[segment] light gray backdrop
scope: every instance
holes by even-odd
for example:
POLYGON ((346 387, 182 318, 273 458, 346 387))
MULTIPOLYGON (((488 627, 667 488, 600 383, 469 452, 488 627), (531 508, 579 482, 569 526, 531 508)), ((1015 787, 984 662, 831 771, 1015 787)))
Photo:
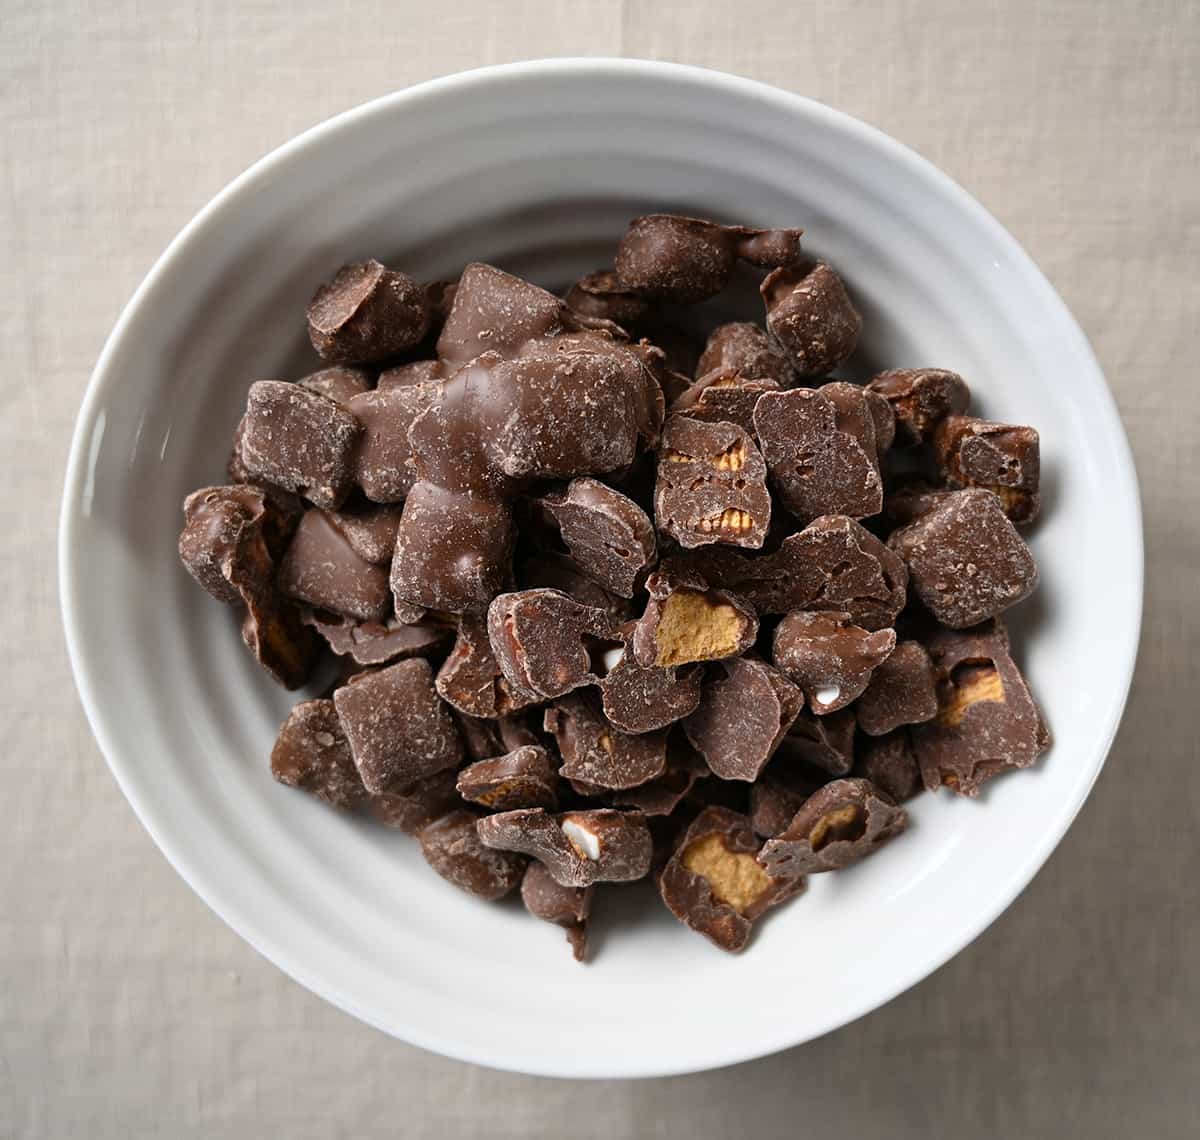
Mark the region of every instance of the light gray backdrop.
POLYGON ((438 1137, 715 1137, 740 1134, 853 1137, 1194 1137, 1200 1110, 1200 926, 1196 819, 1200 804, 1200 584, 1197 333, 1200 315, 1200 8, 1186 0, 1076 0, 1032 6, 1007 0, 811 0, 371 3, 251 0, 209 5, 0 1, 0 535, 0 647, 0 1137, 438 1137), (823 1040, 761 1062, 707 1075, 643 1083, 576 1084, 506 1076, 438 1058, 394 1042, 308 995, 227 930, 172 872, 132 816, 92 743, 67 671, 54 589, 56 512, 71 424, 91 366, 122 305, 168 240, 214 192, 265 151, 332 113, 424 78, 487 63, 558 54, 637 55, 721 67, 816 97, 876 124, 921 151, 977 195, 1025 244, 1085 326, 1116 393, 1139 463, 1147 525, 1147 608, 1139 671, 1125 723, 1103 777, 1067 839, 1025 895, 966 953, 890 1006, 823 1040))

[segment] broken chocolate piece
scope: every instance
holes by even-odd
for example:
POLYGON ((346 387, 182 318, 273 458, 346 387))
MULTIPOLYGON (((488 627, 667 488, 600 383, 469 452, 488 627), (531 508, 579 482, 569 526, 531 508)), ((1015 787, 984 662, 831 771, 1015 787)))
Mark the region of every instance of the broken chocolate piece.
POLYGON ((897 445, 908 446, 932 441, 934 429, 945 416, 966 412, 969 404, 970 394, 968 386, 957 373, 940 369, 919 368, 890 370, 877 375, 867 387, 888 401, 894 414, 897 445))
POLYGON ((926 789, 945 786, 967 796, 977 795, 981 785, 1004 769, 1030 767, 1050 744, 1049 735, 1029 688, 1008 651, 1007 632, 998 620, 964 631, 938 630, 926 642, 937 674, 938 714, 931 720, 912 727, 911 738, 926 789))
POLYGON ((536 699, 514 691, 501 673, 493 653, 485 622, 465 614, 460 620, 455 645, 437 674, 436 689, 441 698, 463 714, 483 718, 493 718, 536 703, 536 699))
POLYGON ((632 597, 657 557, 654 527, 644 511, 625 495, 591 478, 578 478, 571 481, 564 493, 544 497, 539 502, 558 524, 562 538, 576 564, 608 590, 622 597, 632 597))
POLYGON ((991 491, 999 498, 1007 516, 1016 524, 1033 522, 1039 512, 1040 448, 1039 434, 1034 428, 992 422, 961 415, 950 415, 938 424, 933 440, 934 451, 948 486, 952 488, 981 488, 991 491))
POLYGON ((842 612, 814 612, 799 610, 788 614, 776 628, 773 640, 774 664, 802 689, 813 712, 820 716, 843 708, 859 697, 866 688, 874 670, 893 652, 897 637, 892 629, 869 632, 851 623, 850 614, 842 612))
POLYGON ((634 734, 648 733, 676 722, 696 709, 700 702, 702 673, 698 668, 681 668, 639 664, 627 643, 617 659, 598 682, 604 714, 611 724, 625 733, 634 734))
POLYGON ((597 679, 592 669, 591 643, 614 636, 612 625, 606 612, 581 605, 560 591, 536 589, 498 595, 488 608, 488 632, 494 658, 505 678, 516 692, 532 699, 552 699, 597 679))
POLYGON ((862 318, 852 304, 841 278, 825 263, 810 263, 780 268, 769 274, 759 287, 766 307, 766 322, 768 330, 787 353, 795 369, 803 376, 820 376, 828 373, 854 352, 862 326, 862 318))
POLYGON ((736 424, 753 437, 754 431, 753 413, 759 399, 764 393, 780 390, 775 381, 742 379, 735 371, 715 370, 704 374, 690 385, 671 403, 671 411, 709 422, 726 422, 736 424))
POLYGON ((645 582, 649 598, 643 617, 635 625, 632 638, 632 649, 637 662, 643 666, 672 667, 740 655, 754 644, 758 633, 758 621, 753 610, 733 594, 719 590, 710 590, 701 578, 658 571, 645 582))
POLYGON ((664 902, 674 916, 727 952, 739 952, 747 944, 753 925, 767 910, 803 892, 807 883, 801 875, 788 879, 772 877, 756 861, 761 846, 746 816, 718 807, 708 807, 694 820, 681 840, 660 876, 659 889, 664 902))
POLYGON ((638 786, 663 774, 667 764, 667 737, 663 730, 632 735, 620 731, 607 721, 590 695, 572 693, 544 711, 544 729, 554 736, 563 760, 559 774, 564 778, 592 785, 598 788, 619 790, 638 786))
POLYGON ((964 628, 994 617, 1031 594, 1038 584, 1038 572, 1032 554, 1006 515, 998 498, 989 491, 971 488, 946 497, 911 523, 892 533, 887 545, 905 560, 914 592, 940 623, 955 628, 964 628))
POLYGON ((434 688, 432 669, 427 661, 415 657, 373 672, 359 674, 332 695, 364 786, 372 793, 395 791, 426 775, 459 765, 464 749, 448 708, 441 703, 434 688))
POLYGON ((555 881, 564 886, 586 887, 595 882, 625 882, 643 878, 649 871, 651 856, 651 838, 645 819, 640 813, 603 809, 595 809, 552 815, 539 808, 526 808, 500 813, 482 818, 477 823, 478 836, 485 845, 502 850, 525 853, 541 861, 555 881))
POLYGON ((935 487, 921 475, 911 475, 901 479, 885 493, 883 505, 883 518, 890 527, 897 528, 908 524, 955 492, 942 487, 935 487))
POLYGON ((825 785, 804 803, 786 830, 765 844, 757 860, 773 876, 789 877, 845 868, 873 853, 884 843, 904 830, 908 822, 907 812, 867 780, 850 776, 825 785))
POLYGON ((670 739, 668 749, 668 767, 664 774, 646 783, 633 788, 611 792, 606 798, 612 806, 640 811, 646 817, 658 817, 671 814, 689 794, 697 781, 708 775, 708 769, 703 760, 684 739, 673 735, 670 739))
POLYGON ((751 322, 733 322, 718 326, 711 332, 696 367, 695 374, 698 378, 715 371, 735 373, 745 381, 768 381, 780 388, 787 388, 796 382, 796 375, 788 359, 763 328, 751 322))
POLYGON ((607 612, 615 625, 625 621, 632 615, 630 602, 613 593, 585 574, 570 556, 550 551, 540 551, 520 559, 515 567, 517 584, 520 589, 547 588, 559 590, 583 605, 603 610, 607 612))
POLYGON ((327 513, 328 519, 342 534, 350 546, 359 557, 373 564, 382 566, 390 564, 394 552, 396 533, 401 513, 399 507, 379 505, 361 500, 344 506, 339 511, 327 513))
POLYGON ((861 412, 857 415, 843 414, 823 390, 796 389, 761 395, 754 409, 754 425, 773 485, 785 506, 804 524, 824 515, 838 514, 861 519, 878 513, 882 506, 882 484, 875 451, 874 423, 864 400, 860 400, 861 412), (863 433, 855 435, 839 426, 839 421, 863 433))
POLYGON ((332 806, 339 808, 351 808, 362 802, 366 794, 351 755, 350 748, 331 700, 310 700, 297 704, 281 727, 270 757, 271 774, 281 783, 310 792, 332 806))
POLYGON ((422 827, 417 836, 426 861, 443 878, 465 892, 489 901, 500 899, 517 887, 526 869, 527 861, 521 855, 488 847, 481 843, 476 830, 477 816, 468 810, 456 810, 422 827))
POLYGON ((429 823, 462 806, 455 784, 456 772, 448 768, 417 780, 395 791, 368 795, 365 806, 366 813, 381 824, 413 836, 429 823))
POLYGON ((348 657, 359 666, 373 666, 411 657, 427 657, 438 653, 453 635, 453 627, 431 620, 403 623, 390 616, 384 623, 358 621, 319 611, 301 610, 301 620, 319 633, 335 654, 348 657))
POLYGON ((439 386, 428 384, 411 384, 368 391, 351 399, 347 407, 364 427, 354 454, 354 474, 366 497, 376 503, 397 503, 403 501, 416 480, 415 460, 409 438, 409 428, 423 412, 438 400, 439 386))
POLYGON ((928 653, 920 643, 908 639, 897 644, 894 651, 876 668, 867 687, 857 702, 856 711, 859 725, 867 735, 882 736, 901 726, 927 721, 937 714, 938 706, 934 683, 934 669, 928 653))
POLYGON ((635 330, 649 315, 650 307, 645 298, 621 285, 615 272, 610 270, 598 270, 578 280, 571 288, 565 298, 566 305, 574 313, 584 317, 610 321, 629 331, 635 330))
POLYGON ((700 707, 682 722, 685 734, 716 776, 729 780, 754 781, 773 754, 803 706, 803 693, 775 669, 762 661, 751 657, 738 657, 719 662, 713 669, 713 677, 705 683, 700 707))
POLYGON ((750 819, 754 833, 765 838, 771 838, 785 831, 804 802, 826 782, 821 774, 802 768, 782 767, 777 763, 772 765, 750 789, 750 819))
MULTIPOLYGON (((820 716, 807 709, 802 710, 790 727, 777 751, 780 763, 803 764, 835 777, 848 774, 853 766, 856 719, 854 706, 820 716)), ((778 769, 778 763, 773 765, 771 771, 778 769)))
POLYGON ((564 927, 576 961, 585 961, 587 945, 587 926, 594 888, 563 886, 555 881, 543 863, 535 860, 528 865, 521 883, 521 897, 527 911, 535 917, 564 927))
POLYGON ((415 346, 424 336, 430 321, 429 299, 424 288, 405 274, 390 270, 376 260, 342 267, 332 279, 318 289, 308 307, 307 315, 309 336, 314 348, 323 359, 336 363, 362 363, 380 360, 415 346))
POLYGON ((296 607, 271 593, 256 593, 246 594, 247 611, 240 627, 243 642, 254 657, 280 685, 290 690, 298 688, 307 682, 317 661, 318 643, 310 630, 302 624, 296 607))
POLYGON ((386 369, 380 374, 375 391, 386 392, 396 387, 424 386, 434 384, 444 378, 444 370, 441 362, 435 359, 413 361, 386 369))
POLYGON ((663 432, 655 496, 655 514, 658 527, 687 549, 717 543, 758 549, 762 545, 770 520, 770 497, 766 487, 766 467, 761 455, 746 431, 733 423, 709 423, 682 415, 672 415, 663 432))
POLYGON ((345 407, 353 397, 371 389, 373 382, 372 373, 365 369, 347 366, 333 366, 310 374, 297 381, 298 385, 334 401, 345 407))
POLYGON ((483 806, 492 811, 507 811, 518 808, 539 807, 554 810, 558 807, 557 777, 545 748, 531 745, 521 747, 504 755, 478 761, 461 770, 458 775, 457 789, 463 799, 483 806))
POLYGON ((922 790, 922 778, 908 731, 902 727, 883 736, 869 738, 863 741, 860 755, 854 773, 868 780, 898 803, 911 799, 922 790))
POLYGON ((334 510, 344 502, 353 487, 352 451, 362 430, 357 418, 334 401, 294 384, 266 379, 251 385, 240 443, 240 455, 243 466, 250 476, 303 495, 316 505, 334 510))
POLYGON ((332 613, 362 621, 378 623, 384 622, 393 608, 387 569, 368 562, 356 553, 343 533, 322 510, 312 509, 305 513, 282 559, 276 578, 278 588, 285 596, 332 613))

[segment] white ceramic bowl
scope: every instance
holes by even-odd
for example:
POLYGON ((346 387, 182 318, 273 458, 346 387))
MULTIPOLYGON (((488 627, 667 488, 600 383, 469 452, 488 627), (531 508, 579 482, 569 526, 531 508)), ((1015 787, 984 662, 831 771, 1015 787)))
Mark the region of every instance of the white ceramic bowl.
POLYGON ((417 1045, 483 1064, 541 1074, 600 1078, 678 1073, 740 1061, 816 1037, 870 1010, 930 973, 982 931, 1018 894, 1059 841, 1094 782, 1117 726, 1132 672, 1140 620, 1142 547, 1135 473, 1115 407, 1085 338, 1055 292, 1012 238, 968 195, 921 158, 873 129, 814 102, 739 78, 666 64, 562 59, 494 68, 423 84, 342 115, 281 147, 232 183, 183 230, 138 289, 105 347, 87 392, 71 451, 60 530, 64 621, 79 689, 98 742, 137 814, 176 869, 233 928, 294 978, 356 1016, 417 1045), (377 255, 425 280, 452 275, 468 259, 486 259, 553 286, 604 263, 629 216, 666 208, 753 224, 805 226, 808 246, 838 266, 866 319, 859 366, 939 365, 966 375, 985 414, 1035 424, 1043 433, 1045 517, 1031 539, 1044 579, 1036 598, 1011 617, 1018 652, 1057 740, 1036 770, 998 779, 978 802, 930 794, 913 803, 914 828, 879 856, 846 873, 816 877, 806 898, 769 918, 744 956, 728 957, 672 920, 648 887, 600 899, 593 963, 572 962, 560 930, 527 918, 517 905, 487 906, 455 891, 432 873, 409 838, 345 818, 271 780, 266 761, 276 728, 294 699, 265 679, 241 648, 233 612, 208 599, 182 571, 174 551, 185 492, 220 478, 229 438, 252 379, 300 375, 312 365, 301 318, 312 287, 341 262, 377 255))

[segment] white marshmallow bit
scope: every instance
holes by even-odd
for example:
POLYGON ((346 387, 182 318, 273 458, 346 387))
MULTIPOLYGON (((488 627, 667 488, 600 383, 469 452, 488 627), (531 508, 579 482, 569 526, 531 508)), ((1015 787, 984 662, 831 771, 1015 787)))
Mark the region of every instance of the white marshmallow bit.
POLYGON ((578 854, 582 857, 594 861, 598 861, 600 854, 600 842, 598 836, 591 832, 581 825, 571 820, 565 820, 561 826, 562 831, 578 854))

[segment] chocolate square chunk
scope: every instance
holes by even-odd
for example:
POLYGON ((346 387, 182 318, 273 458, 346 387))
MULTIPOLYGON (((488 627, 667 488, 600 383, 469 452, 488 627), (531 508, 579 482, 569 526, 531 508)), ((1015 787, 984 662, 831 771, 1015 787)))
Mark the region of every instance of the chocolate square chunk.
POLYGON ((398 506, 378 505, 358 499, 335 512, 328 512, 329 520, 342 534, 358 556, 373 564, 384 566, 390 564, 394 551, 401 510, 398 506))
POLYGON ((967 385, 957 373, 940 369, 918 368, 889 370, 878 375, 869 383, 868 389, 887 400, 894 414, 897 446, 910 446, 932 440, 934 430, 945 416, 966 412, 971 394, 967 385))
POLYGON ((281 727, 270 757, 271 770, 275 779, 284 784, 310 792, 332 806, 340 808, 353 808, 365 799, 366 795, 333 703, 328 700, 311 700, 297 704, 281 727))
POLYGON ((773 878, 755 861, 761 846, 746 816, 718 807, 707 807, 690 826, 663 870, 658 886, 665 905, 676 918, 727 952, 738 952, 746 946, 754 923, 770 908, 802 893, 807 883, 801 875, 790 879, 773 878))
POLYGON ((974 489, 957 492, 943 499, 911 523, 893 533, 887 543, 908 565, 911 584, 921 601, 939 622, 953 628, 965 628, 997 615, 1030 595, 1038 583, 1038 569, 1028 548, 1005 514, 998 498, 989 491, 974 489))
POLYGON ((307 309, 309 337, 314 348, 323 359, 336 363, 361 363, 381 360, 415 346, 424 336, 430 321, 429 299, 424 288, 405 274, 390 270, 376 260, 343 266, 333 278, 318 289, 307 309))
POLYGON ((557 816, 549 814, 539 807, 498 813, 479 820, 476 828, 484 845, 502 850, 525 853, 541 861, 555 881, 564 886, 586 887, 595 882, 623 882, 641 879, 649 872, 652 849, 650 834, 645 819, 640 813, 601 809, 570 812, 557 816))
POLYGON ((1038 431, 1030 427, 991 422, 967 416, 955 415, 946 417, 938 424, 933 441, 935 454, 949 487, 978 487, 992 491, 1000 500, 1008 517, 1016 524, 1032 523, 1039 511, 1040 443, 1038 431))
POLYGON ((803 706, 803 693, 773 667, 753 657, 736 657, 717 663, 704 687, 700 707, 683 721, 684 732, 715 775, 723 779, 754 781, 770 759, 803 706))
POLYGON ((608 590, 622 597, 632 597, 656 559, 656 539, 653 525, 643 510, 625 495, 592 478, 578 478, 571 481, 565 492, 544 497, 539 503, 558 523, 562 539, 576 564, 608 590))
POLYGON ((674 414, 664 428, 658 468, 655 501, 656 525, 686 549, 717 543, 758 549, 762 545, 770 520, 770 497, 766 487, 766 465, 746 430, 732 423, 710 423, 674 414))
POLYGON ((461 770, 458 775, 457 789, 464 799, 493 811, 506 811, 518 808, 539 807, 554 810, 558 805, 557 787, 558 779, 545 748, 531 745, 521 747, 503 755, 478 761, 461 770))
POLYGON ((418 838, 424 858, 440 876, 468 894, 490 901, 502 898, 519 885, 528 861, 520 855, 490 848, 480 842, 476 829, 477 815, 467 810, 457 810, 434 820, 419 831, 418 838))
POLYGON ((397 503, 403 501, 416 481, 415 460, 407 431, 415 420, 438 399, 438 385, 415 385, 391 386, 384 390, 372 390, 353 397, 347 405, 363 427, 354 455, 354 476, 367 498, 376 503, 397 503))
POLYGON ((447 707, 440 701, 434 688, 432 669, 427 661, 415 657, 376 671, 360 674, 332 695, 366 790, 375 793, 394 791, 422 777, 459 764, 463 756, 462 743, 447 707))
POLYGON ((856 710, 859 725, 867 735, 882 736, 901 726, 926 721, 936 715, 938 707, 934 683, 934 669, 928 653, 918 641, 909 640, 898 643, 895 649, 875 670, 866 689, 858 700, 856 710))
POLYGON ((536 918, 564 927, 576 961, 585 961, 587 945, 587 927, 594 888, 590 886, 584 887, 563 886, 555 881, 543 863, 534 860, 528 865, 521 883, 521 897, 527 911, 536 918))
POLYGON ((240 444, 241 463, 250 476, 304 496, 317 506, 335 509, 345 501, 353 486, 352 453, 362 429, 356 417, 334 401, 294 384, 273 380, 256 381, 250 388, 240 444))
POLYGON ((759 856, 759 863, 773 876, 789 877, 845 868, 874 852, 885 842, 904 830, 908 821, 907 813, 867 780, 849 776, 825 785, 804 803, 786 830, 765 844, 759 856))
POLYGON ((766 327, 787 353, 795 369, 803 376, 820 376, 826 374, 851 355, 856 347, 862 324, 861 316, 854 307, 839 276, 825 263, 810 263, 778 269, 767 276, 760 286, 766 309, 766 327))
POLYGON ((937 716, 909 730, 925 786, 930 790, 945 785, 964 795, 977 795, 982 784, 1005 769, 1030 767, 1050 743, 1049 734, 1027 684, 1009 654, 1007 632, 998 620, 964 631, 936 630, 926 642, 937 674, 937 716))
POLYGON ((279 590, 286 596, 323 610, 362 621, 380 623, 386 620, 393 606, 387 568, 369 563, 357 554, 343 533, 323 511, 312 509, 305 513, 282 559, 276 579, 279 590))
POLYGON ((805 524, 822 515, 839 514, 861 519, 878 513, 882 506, 882 485, 875 451, 874 422, 862 399, 862 415, 854 418, 854 426, 863 432, 862 438, 838 427, 838 408, 821 390, 795 389, 761 396, 754 410, 755 428, 774 487, 786 508, 805 524))

